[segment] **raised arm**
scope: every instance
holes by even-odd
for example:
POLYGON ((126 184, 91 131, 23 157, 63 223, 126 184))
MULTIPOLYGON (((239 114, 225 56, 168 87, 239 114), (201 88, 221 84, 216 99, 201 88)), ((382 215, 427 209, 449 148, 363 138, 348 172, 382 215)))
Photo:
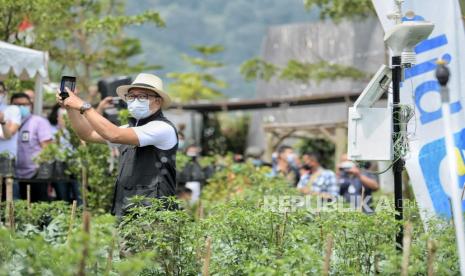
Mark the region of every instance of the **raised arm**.
POLYGON ((139 145, 139 141, 136 134, 132 128, 120 128, 112 123, 92 108, 85 110, 83 115, 80 114, 80 108, 84 105, 84 101, 67 89, 69 96, 63 103, 59 97, 58 101, 65 106, 68 110, 69 117, 73 128, 81 139, 91 142, 98 142, 103 143, 107 141, 114 143, 122 144, 139 145))
POLYGON ((101 143, 106 143, 105 139, 96 132, 87 121, 84 116, 81 115, 79 111, 70 109, 69 108, 67 113, 72 127, 75 131, 79 138, 83 140, 88 142, 101 143))

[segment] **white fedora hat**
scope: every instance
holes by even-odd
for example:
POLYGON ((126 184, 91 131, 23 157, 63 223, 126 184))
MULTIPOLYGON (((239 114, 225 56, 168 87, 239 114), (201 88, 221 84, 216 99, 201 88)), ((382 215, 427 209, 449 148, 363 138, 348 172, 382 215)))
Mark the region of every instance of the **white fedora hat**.
POLYGON ((171 99, 168 94, 163 91, 163 82, 158 76, 151 74, 143 73, 139 73, 131 85, 125 85, 119 86, 116 90, 117 95, 126 102, 125 96, 131 88, 140 88, 150 90, 156 93, 162 97, 163 100, 161 108, 165 109, 169 107, 171 103, 171 99))

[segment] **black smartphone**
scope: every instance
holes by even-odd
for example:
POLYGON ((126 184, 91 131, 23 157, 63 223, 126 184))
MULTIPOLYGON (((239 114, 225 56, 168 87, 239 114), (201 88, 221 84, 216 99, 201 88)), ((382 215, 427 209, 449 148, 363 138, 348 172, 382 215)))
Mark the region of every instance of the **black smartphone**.
POLYGON ((66 93, 65 87, 67 87, 73 92, 75 91, 76 81, 76 77, 72 76, 62 76, 60 88, 60 96, 62 99, 63 100, 70 96, 69 95, 67 91, 66 93))

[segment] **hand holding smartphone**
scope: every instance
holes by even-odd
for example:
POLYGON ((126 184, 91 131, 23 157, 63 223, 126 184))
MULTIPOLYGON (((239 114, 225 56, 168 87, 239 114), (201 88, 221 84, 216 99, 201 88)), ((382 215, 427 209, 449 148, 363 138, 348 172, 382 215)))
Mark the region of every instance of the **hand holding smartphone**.
POLYGON ((76 77, 70 76, 62 76, 60 87, 60 96, 62 100, 65 100, 69 95, 67 91, 66 93, 65 87, 68 87, 69 90, 73 92, 75 91, 76 81, 76 77))

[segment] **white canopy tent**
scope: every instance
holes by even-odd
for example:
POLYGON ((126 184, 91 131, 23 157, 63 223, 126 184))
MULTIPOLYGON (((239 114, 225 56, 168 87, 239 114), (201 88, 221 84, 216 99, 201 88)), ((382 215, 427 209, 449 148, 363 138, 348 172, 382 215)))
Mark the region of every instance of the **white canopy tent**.
POLYGON ((43 83, 48 77, 48 72, 47 68, 48 60, 48 53, 14 45, 1 41, 0 42, 0 78, 3 79, 11 72, 21 79, 35 79, 35 88, 34 111, 35 114, 40 114, 43 106, 43 83))

